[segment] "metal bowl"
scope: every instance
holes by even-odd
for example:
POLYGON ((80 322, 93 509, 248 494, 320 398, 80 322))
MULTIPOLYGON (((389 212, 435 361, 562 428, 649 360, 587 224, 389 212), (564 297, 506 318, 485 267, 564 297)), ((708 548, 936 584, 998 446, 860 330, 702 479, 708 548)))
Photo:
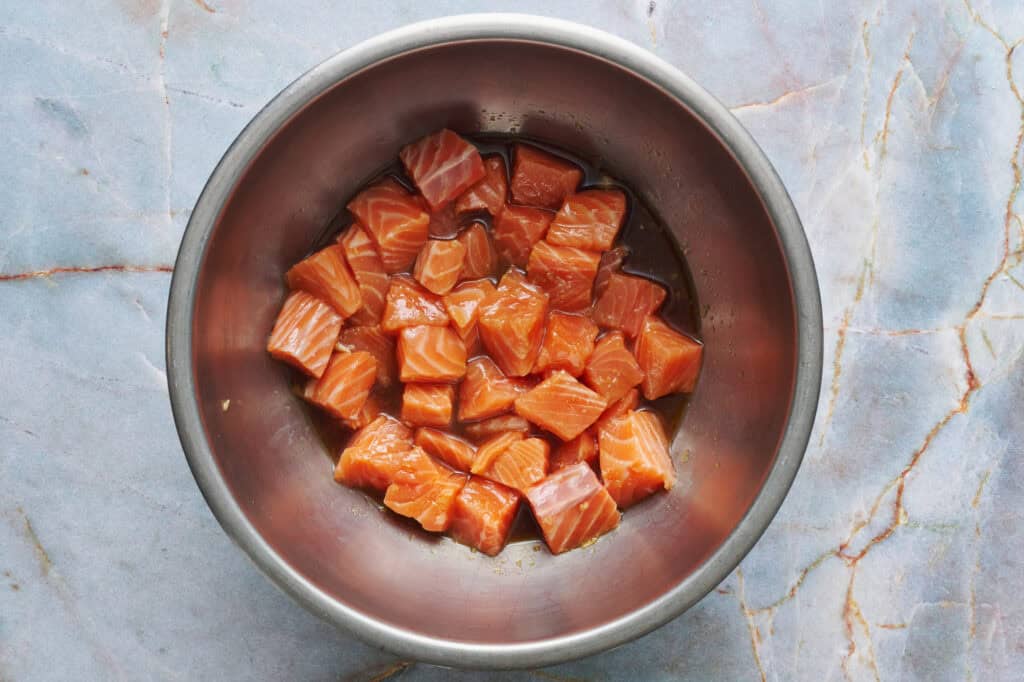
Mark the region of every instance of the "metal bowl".
POLYGON ((480 667, 537 667, 591 654, 640 636, 679 615, 726 577, 766 529, 797 472, 812 426, 821 379, 822 333, 819 295, 813 263, 797 214, 776 173, 751 137, 720 103, 680 72, 632 44, 584 26, 542 18, 512 15, 473 15, 420 23, 382 35, 327 60, 291 84, 257 115, 223 156, 196 204, 178 255, 169 302, 166 348, 171 401, 184 452, 205 499, 226 531, 278 585, 316 614, 402 656, 445 665, 480 667), (618 529, 589 548, 554 557, 530 541, 514 544, 493 560, 447 540, 430 539, 331 478, 332 462, 287 382, 287 372, 265 353, 265 341, 283 297, 282 273, 308 250, 347 198, 403 144, 445 125, 464 132, 516 132, 561 146, 612 169, 658 211, 686 253, 703 311, 704 373, 672 446, 682 482, 674 490, 629 510, 618 529))

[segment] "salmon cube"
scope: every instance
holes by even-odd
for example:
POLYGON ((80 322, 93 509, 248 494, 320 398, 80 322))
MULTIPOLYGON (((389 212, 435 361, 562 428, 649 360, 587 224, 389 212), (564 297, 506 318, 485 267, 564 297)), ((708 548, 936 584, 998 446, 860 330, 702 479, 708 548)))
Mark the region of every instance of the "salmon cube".
POLYGON ((444 295, 451 291, 458 281, 465 259, 465 245, 455 240, 429 240, 417 258, 413 274, 415 278, 428 290, 439 295, 444 295))
POLYGON ((515 206, 508 206, 495 218, 493 232, 494 246, 498 255, 508 263, 520 267, 526 267, 531 250, 535 244, 542 240, 554 215, 548 211, 534 208, 515 206))
POLYGON ((456 541, 474 548, 490 556, 496 556, 506 544, 519 507, 520 497, 518 493, 506 487, 481 477, 472 476, 456 497, 452 511, 449 533, 456 541))
POLYGON ((650 280, 640 277, 618 273, 612 273, 609 278, 607 286, 596 302, 593 313, 593 319, 602 327, 621 330, 632 339, 638 334, 645 317, 657 310, 667 296, 664 288, 650 280))
POLYGON ((479 474, 488 469, 498 456, 514 443, 524 440, 525 436, 521 431, 511 431, 494 434, 478 446, 473 465, 470 470, 472 474, 479 474))
POLYGON ((514 148, 513 172, 510 187, 513 203, 555 210, 559 209, 566 197, 573 193, 583 178, 582 170, 575 164, 529 145, 517 144, 514 148))
POLYGON ((482 159, 476 148, 451 130, 443 129, 402 148, 399 155, 403 165, 432 211, 437 211, 484 177, 485 171, 482 159))
POLYGON ((349 317, 363 305, 360 289, 345 259, 344 248, 340 245, 331 245, 301 261, 290 268, 286 274, 287 283, 291 289, 305 291, 330 304, 343 317, 349 317))
POLYGON ((493 216, 501 212, 506 203, 508 190, 507 172, 504 160, 499 156, 489 156, 483 160, 485 171, 484 177, 459 197, 454 204, 456 214, 486 212, 493 216))
POLYGON ((522 274, 511 269, 503 278, 494 294, 488 297, 480 306, 478 323, 483 346, 507 376, 524 376, 530 373, 540 351, 548 305, 548 296, 536 287, 526 282, 522 274))
POLYGON ((527 268, 528 281, 535 283, 549 295, 551 308, 567 311, 578 311, 591 307, 593 281, 596 275, 600 259, 599 253, 571 247, 554 246, 546 241, 539 241, 530 252, 527 268))
POLYGON ((443 208, 430 214, 429 233, 431 237, 447 239, 456 236, 459 230, 460 223, 455 211, 454 203, 450 203, 443 208))
POLYGON ((489 233, 481 224, 475 223, 464 230, 456 239, 466 247, 466 255, 460 279, 475 279, 494 276, 497 272, 498 262, 498 256, 489 233))
POLYGON ((484 300, 495 292, 495 287, 489 280, 481 279, 459 284, 454 290, 444 296, 443 303, 453 327, 463 340, 467 340, 476 327, 479 314, 479 307, 484 300))
POLYGON ((594 428, 599 430, 604 424, 615 418, 623 415, 637 408, 639 404, 639 392, 636 388, 632 388, 621 398, 608 406, 597 421, 594 428))
POLYGON ((604 251, 610 249, 623 223, 626 211, 626 197, 622 191, 615 189, 593 189, 580 192, 568 197, 559 210, 550 227, 547 239, 553 244, 595 251, 604 251))
POLYGON ((676 480, 676 474, 668 450, 668 441, 659 418, 651 411, 632 411, 607 423, 599 431, 599 455, 601 474, 606 488, 619 507, 626 508, 660 489, 671 490, 676 480))
POLYGON ((532 387, 529 383, 521 379, 511 379, 505 376, 490 358, 483 356, 468 363, 465 377, 460 386, 458 419, 463 422, 476 421, 512 411, 515 399, 532 387))
POLYGON ((480 338, 478 325, 474 324, 469 329, 465 335, 459 334, 463 341, 467 351, 467 357, 474 357, 483 354, 484 350, 480 338))
POLYGON ((380 320, 384 308, 385 296, 389 286, 389 279, 375 245, 362 228, 355 224, 342 233, 338 241, 343 249, 346 260, 360 289, 362 305, 350 318, 351 323, 362 325, 377 324, 380 320))
POLYGON ((397 379, 397 366, 395 358, 395 342, 393 337, 387 334, 377 325, 370 326, 348 327, 343 329, 338 340, 337 346, 339 350, 352 351, 364 351, 370 353, 376 361, 377 372, 376 383, 382 388, 389 388, 397 379))
POLYGON ((555 471, 580 462, 593 466, 597 464, 598 458, 598 441, 593 429, 588 429, 575 438, 559 445, 554 450, 551 460, 551 470, 555 471))
POLYGON ((379 399, 371 393, 365 401, 355 417, 342 419, 345 426, 353 430, 357 430, 363 428, 373 422, 381 413, 382 407, 379 399))
POLYGON ((551 552, 557 554, 586 545, 605 533, 617 527, 620 520, 620 514, 614 501, 598 480, 593 470, 586 463, 580 462, 562 468, 527 490, 525 495, 551 552))
POLYGON ((478 450, 478 457, 473 467, 474 473, 518 491, 522 492, 545 477, 549 468, 550 447, 546 440, 539 438, 518 438, 492 454, 484 451, 486 444, 478 450), (484 462, 485 455, 490 461, 484 462))
POLYGON ((317 380, 310 392, 309 400, 334 416, 343 419, 355 419, 368 396, 376 378, 376 361, 370 353, 359 351, 354 352, 337 352, 331 358, 321 378, 317 380))
POLYGON ((595 422, 604 410, 607 404, 606 400, 564 371, 555 371, 546 379, 515 401, 515 410, 521 416, 565 441, 572 440, 595 422))
POLYGON ((402 420, 410 425, 446 428, 450 425, 452 416, 454 400, 454 387, 449 384, 421 384, 409 383, 404 386, 401 413, 402 420))
POLYGON ((693 391, 701 365, 703 344, 672 329, 660 318, 649 315, 644 321, 635 346, 636 357, 644 373, 642 388, 645 398, 652 400, 671 393, 680 392, 688 393, 693 391))
POLYGON ((410 429, 397 420, 386 415, 380 415, 369 424, 355 433, 342 453, 337 464, 334 475, 335 480, 350 486, 383 491, 390 485, 403 457, 414 446, 410 429))
POLYGON ((465 424, 464 429, 466 436, 475 442, 480 443, 502 434, 515 433, 522 437, 530 434, 532 430, 530 423, 520 416, 513 414, 504 414, 477 422, 465 424))
POLYGON ((276 359, 289 363, 310 376, 318 378, 323 374, 328 364, 343 323, 342 317, 328 304, 305 292, 295 291, 287 297, 279 313, 268 341, 267 350, 276 359))
POLYGON ((415 435, 415 444, 422 448, 429 454, 453 468, 468 473, 476 457, 476 448, 462 439, 445 432, 431 428, 418 428, 415 435))
POLYGON ((438 532, 446 530, 450 523, 454 500, 468 479, 467 475, 455 471, 430 457, 418 446, 406 453, 393 477, 393 482, 387 488, 384 499, 385 506, 398 514, 417 520, 425 530, 438 532))
POLYGON ((586 363, 594 349, 595 341, 599 331, 595 323, 586 316, 557 312, 551 312, 548 317, 546 329, 540 352, 533 369, 533 373, 543 373, 555 370, 563 370, 576 377, 583 373, 586 363))
POLYGON ((453 383, 464 377, 466 370, 466 350, 463 342, 454 331, 447 327, 440 327, 423 325, 403 328, 399 337, 397 353, 400 380, 404 382, 453 383))
POLYGON ((628 393, 630 389, 640 384, 644 377, 644 373, 631 352, 625 345, 625 337, 620 331, 606 333, 598 340, 584 370, 584 381, 602 396, 610 404, 617 401, 628 393))
POLYGON ((406 276, 393 276, 385 300, 385 306, 380 326, 385 332, 394 333, 406 327, 424 325, 447 327, 449 320, 441 298, 423 288, 412 279, 406 276))
POLYGON ((606 289, 610 281, 610 278, 613 273, 621 273, 621 268, 628 254, 628 249, 623 246, 619 246, 602 253, 593 286, 593 297, 600 298, 606 289))
POLYGON ((402 452, 412 448, 412 431, 398 420, 388 415, 380 415, 366 427, 353 434, 345 448, 364 448, 377 452, 402 452))
POLYGON ((369 187, 358 194, 347 206, 349 210, 364 228, 376 246, 385 270, 390 274, 408 269, 429 237, 430 216, 423 208, 418 199, 393 179, 388 178, 369 187))

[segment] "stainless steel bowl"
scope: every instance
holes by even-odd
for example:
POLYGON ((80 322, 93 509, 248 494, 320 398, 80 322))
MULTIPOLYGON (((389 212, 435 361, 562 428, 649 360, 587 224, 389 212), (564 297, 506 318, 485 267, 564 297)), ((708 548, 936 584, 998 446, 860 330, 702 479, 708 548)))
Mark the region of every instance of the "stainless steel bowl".
POLYGON ((473 15, 426 22, 390 32, 329 59, 291 84, 258 114, 227 151, 200 196, 180 247, 171 290, 167 328, 167 355, 171 402, 185 454, 205 498, 226 531, 279 586, 316 614, 402 656, 453 666, 520 667, 550 664, 597 652, 635 638, 679 615, 726 577, 761 535, 781 504, 802 460, 817 404, 822 364, 822 322, 813 262, 797 214, 780 180, 755 142, 722 105, 682 73, 632 44, 584 26, 526 15, 473 15), (348 196, 405 143, 444 126, 467 132, 516 132, 562 146, 613 170, 657 209, 686 252, 702 307, 706 358, 702 378, 673 446, 682 482, 670 493, 627 511, 620 528, 589 548, 554 557, 528 543, 514 544, 494 560, 450 542, 424 538, 356 492, 334 484, 326 451, 287 384, 286 373, 263 349, 283 294, 282 273, 304 254, 348 196))

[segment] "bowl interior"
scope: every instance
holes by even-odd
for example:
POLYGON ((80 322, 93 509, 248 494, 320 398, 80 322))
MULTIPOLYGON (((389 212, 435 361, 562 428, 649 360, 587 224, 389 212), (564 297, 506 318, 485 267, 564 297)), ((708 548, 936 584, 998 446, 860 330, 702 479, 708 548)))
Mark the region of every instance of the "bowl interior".
POLYGON ((420 635, 482 645, 535 642, 603 626, 651 602, 691 575, 721 544, 749 508, 771 468, 786 425, 796 370, 794 295, 778 236, 759 196, 732 155, 708 129, 674 98, 635 74, 592 55, 531 41, 497 39, 468 41, 416 50, 377 64, 341 81, 294 116, 261 150, 230 195, 210 237, 197 280, 192 335, 196 399, 216 465, 244 514, 281 560, 334 600, 381 622, 420 635), (516 543, 494 560, 448 541, 430 538, 377 507, 361 493, 333 483, 331 459, 289 385, 287 370, 266 355, 265 341, 283 297, 283 272, 309 249, 344 202, 369 176, 392 160, 400 146, 445 125, 463 132, 519 133, 563 147, 603 167, 633 187, 672 230, 690 265, 701 307, 706 359, 700 383, 672 446, 681 484, 625 512, 620 529, 588 548, 554 558, 533 543, 516 543))

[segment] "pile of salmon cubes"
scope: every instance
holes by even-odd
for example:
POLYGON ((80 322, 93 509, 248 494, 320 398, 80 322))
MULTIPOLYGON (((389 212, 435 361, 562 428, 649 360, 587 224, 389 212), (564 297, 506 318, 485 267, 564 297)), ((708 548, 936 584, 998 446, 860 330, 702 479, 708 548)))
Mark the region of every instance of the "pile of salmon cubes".
POLYGON ((363 189, 346 205, 355 220, 334 243, 296 264, 285 275, 290 290, 270 335, 268 352, 308 376, 301 395, 354 430, 333 474, 340 483, 381 493, 386 507, 491 556, 504 548, 522 499, 526 501, 551 551, 557 554, 588 543, 619 525, 620 510, 674 484, 676 476, 661 418, 640 404, 671 393, 692 391, 701 365, 702 344, 670 327, 657 313, 667 293, 657 282, 621 271, 624 250, 615 245, 627 211, 626 194, 615 188, 578 189, 584 175, 575 164, 531 145, 514 143, 511 180, 502 156, 482 158, 476 147, 450 130, 441 130, 400 150, 409 185, 392 175, 363 189))

